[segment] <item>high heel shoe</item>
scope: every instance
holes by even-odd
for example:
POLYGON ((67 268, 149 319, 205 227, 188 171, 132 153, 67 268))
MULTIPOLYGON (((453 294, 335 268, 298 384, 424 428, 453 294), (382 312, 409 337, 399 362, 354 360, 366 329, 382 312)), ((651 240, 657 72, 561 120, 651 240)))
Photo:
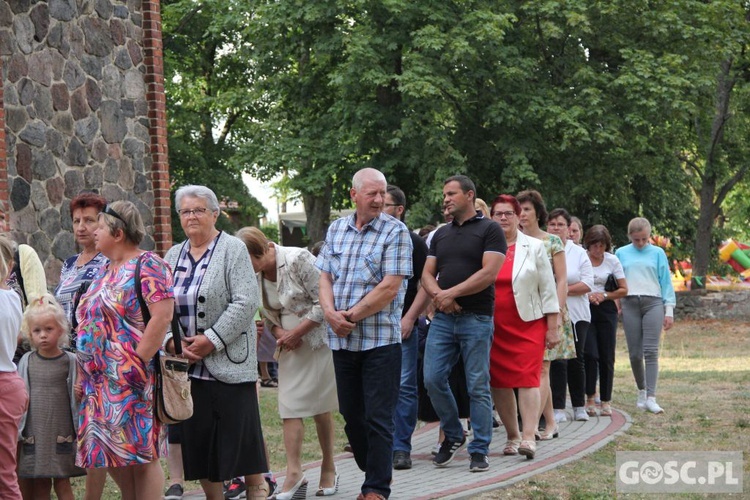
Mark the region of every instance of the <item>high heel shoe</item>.
POLYGON ((334 486, 326 488, 322 487, 319 487, 316 493, 316 496, 331 496, 337 493, 339 486, 340 475, 337 470, 335 471, 334 486))
POLYGON ((276 493, 273 497, 277 500, 304 500, 307 495, 307 487, 308 483, 304 475, 303 475, 299 482, 294 485, 289 491, 276 493))
POLYGON ((519 454, 524 456, 528 459, 534 459, 536 450, 536 445, 535 441, 523 440, 520 445, 518 450, 519 454))
POLYGON ((559 436, 559 429, 558 425, 555 425, 551 430, 547 431, 547 430, 539 436, 539 441, 543 441, 550 440, 559 436))

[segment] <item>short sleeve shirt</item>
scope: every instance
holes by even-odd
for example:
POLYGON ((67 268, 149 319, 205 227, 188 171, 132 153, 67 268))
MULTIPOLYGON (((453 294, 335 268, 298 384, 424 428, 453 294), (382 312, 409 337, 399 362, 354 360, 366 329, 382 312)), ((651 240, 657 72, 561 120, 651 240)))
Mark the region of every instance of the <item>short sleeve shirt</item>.
MULTIPOLYGON (((486 218, 478 211, 477 214, 460 225, 455 221, 438 229, 431 241, 428 258, 437 258, 437 282, 441 289, 447 289, 462 283, 482 268, 483 257, 486 252, 506 254, 507 246, 504 234, 497 223, 486 218)), ((460 297, 456 301, 461 307, 463 312, 471 312, 484 315, 492 315, 494 311, 494 282, 476 294, 460 297)))
MULTIPOLYGON (((382 213, 358 230, 356 226, 356 214, 334 221, 329 227, 324 245, 315 263, 318 269, 331 275, 333 282, 333 297, 336 310, 347 310, 355 305, 381 282, 388 275, 410 277, 413 273, 412 244, 408 229, 401 221, 382 213)), ((328 327, 329 347, 334 350, 362 351, 401 342, 400 321, 407 283, 405 278, 395 299, 382 310, 360 321, 350 335, 341 339, 328 327)))

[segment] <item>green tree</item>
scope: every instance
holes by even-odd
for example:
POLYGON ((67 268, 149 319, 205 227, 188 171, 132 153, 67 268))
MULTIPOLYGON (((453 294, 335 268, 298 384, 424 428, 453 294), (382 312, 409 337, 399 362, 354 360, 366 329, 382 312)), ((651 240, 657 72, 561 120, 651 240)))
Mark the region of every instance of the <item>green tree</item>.
MULTIPOLYGON (((250 194, 241 177, 242 170, 230 161, 238 148, 237 130, 254 117, 253 104, 248 91, 243 88, 250 77, 245 54, 238 50, 229 50, 234 46, 242 47, 241 41, 234 36, 243 21, 243 2, 217 1, 168 0, 162 3, 162 13, 168 121, 168 141, 171 178, 174 188, 187 184, 199 184, 208 186, 216 193, 220 201, 236 201, 239 205, 230 218, 222 215, 217 223, 219 228, 233 230, 243 225, 256 224, 266 211, 262 204, 250 194)), ((184 237, 176 214, 173 218, 173 232, 177 241, 184 237)))

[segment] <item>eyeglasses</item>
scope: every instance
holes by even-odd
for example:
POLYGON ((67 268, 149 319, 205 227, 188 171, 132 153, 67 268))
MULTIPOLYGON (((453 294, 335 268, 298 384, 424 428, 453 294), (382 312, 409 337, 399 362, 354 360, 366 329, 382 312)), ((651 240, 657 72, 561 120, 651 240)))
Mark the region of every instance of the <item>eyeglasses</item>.
POLYGON ((102 213, 112 216, 121 221, 127 227, 127 223, 121 215, 119 214, 107 204, 102 210, 102 213))
POLYGON ((194 215, 199 218, 205 216, 209 209, 205 208, 197 208, 189 210, 187 209, 177 210, 177 213, 183 218, 187 218, 194 215))
POLYGON ((505 211, 503 212, 493 212, 491 213, 491 217, 499 219, 505 218, 508 219, 516 215, 514 211, 505 211))

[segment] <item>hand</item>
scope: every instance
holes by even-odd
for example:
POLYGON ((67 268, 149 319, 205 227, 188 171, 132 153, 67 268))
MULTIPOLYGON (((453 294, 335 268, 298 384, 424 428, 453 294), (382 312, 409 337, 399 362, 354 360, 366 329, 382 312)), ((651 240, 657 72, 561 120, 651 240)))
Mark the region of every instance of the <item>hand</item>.
POLYGON ((187 337, 182 340, 183 344, 183 356, 189 360, 196 361, 201 360, 216 349, 211 341, 204 335, 196 335, 198 336, 187 337))
POLYGON ((401 336, 402 340, 407 340, 411 335, 414 328, 414 321, 404 316, 401 320, 401 336))
POLYGON ((340 338, 345 338, 351 333, 356 326, 356 323, 350 321, 346 311, 333 311, 326 314, 326 320, 333 331, 340 338))
POLYGON ((663 324, 663 327, 665 331, 670 329, 673 325, 674 321, 673 317, 669 316, 665 316, 663 324))
POLYGON ((561 339, 558 330, 557 325, 554 325, 554 327, 548 327, 548 331, 547 331, 545 340, 547 349, 552 349, 561 343, 561 339))
POLYGON ((275 327, 274 330, 274 334, 278 340, 276 341, 277 346, 281 347, 287 350, 292 351, 299 347, 302 343, 302 339, 293 331, 275 327))
POLYGON ((450 288, 446 290, 441 290, 435 293, 433 297, 433 302, 436 308, 446 313, 445 309, 452 303, 455 303, 455 298, 450 288))
POLYGON ((453 301, 438 310, 446 314, 452 314, 461 312, 462 308, 461 307, 457 302, 453 301))
POLYGON ((76 401, 80 403, 82 399, 83 395, 83 388, 81 383, 80 382, 76 382, 74 386, 74 393, 76 401))

